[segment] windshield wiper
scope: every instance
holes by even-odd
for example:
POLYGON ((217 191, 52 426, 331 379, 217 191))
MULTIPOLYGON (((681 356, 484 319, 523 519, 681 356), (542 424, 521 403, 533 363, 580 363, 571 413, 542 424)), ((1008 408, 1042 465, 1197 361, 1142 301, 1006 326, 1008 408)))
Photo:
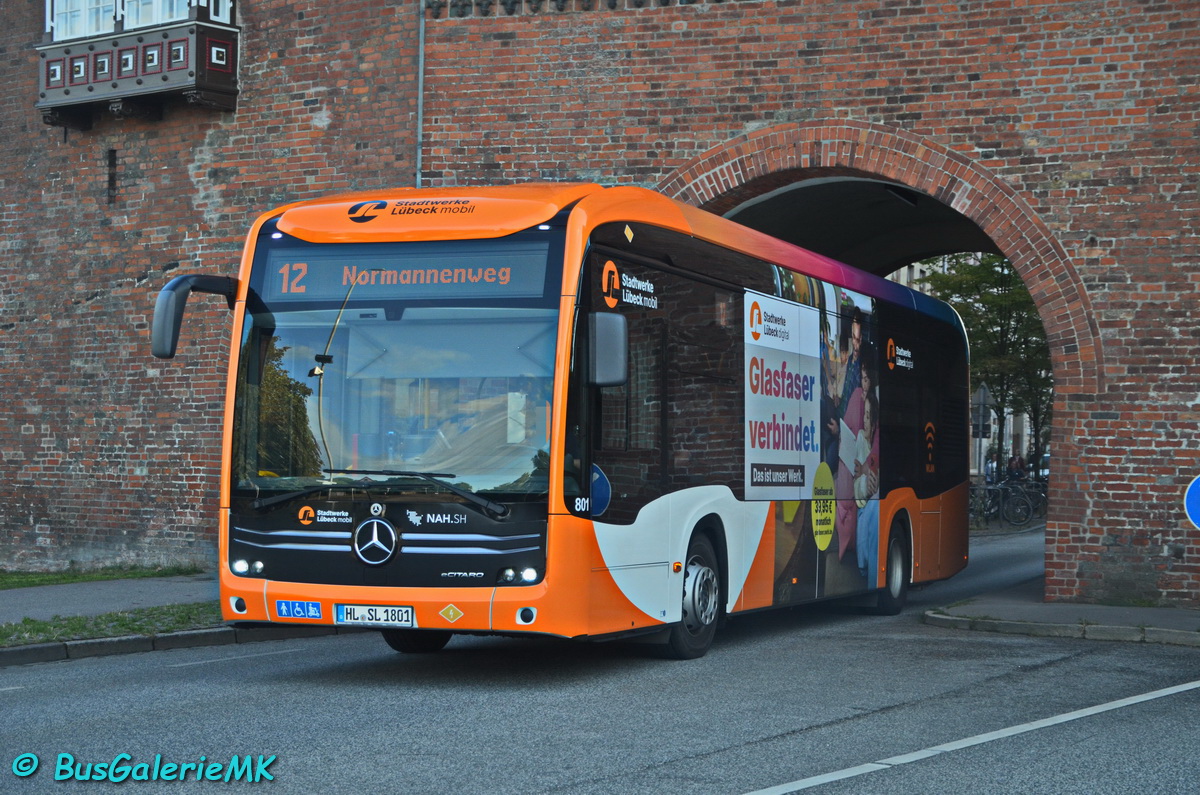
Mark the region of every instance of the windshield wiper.
POLYGON ((334 489, 365 489, 387 485, 371 482, 360 482, 358 483, 327 483, 310 486, 298 490, 255 500, 251 506, 259 510, 312 494, 334 489))
POLYGON ((379 475, 397 477, 412 477, 422 479, 439 486, 464 499, 496 519, 503 519, 509 515, 509 507, 489 499, 467 489, 448 482, 443 478, 452 478, 456 476, 451 473, 438 473, 414 471, 338 469, 326 469, 325 472, 332 474, 350 474, 379 475))
POLYGON ((308 487, 298 490, 266 498, 261 498, 254 501, 251 505, 256 509, 261 509, 282 503, 305 496, 327 490, 337 488, 344 487, 345 484, 331 483, 327 483, 308 487))

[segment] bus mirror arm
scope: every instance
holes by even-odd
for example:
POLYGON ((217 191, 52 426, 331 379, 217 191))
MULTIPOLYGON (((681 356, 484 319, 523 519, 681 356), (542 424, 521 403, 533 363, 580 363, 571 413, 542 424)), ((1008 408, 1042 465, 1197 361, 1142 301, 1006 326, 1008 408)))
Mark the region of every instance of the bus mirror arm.
POLYGON ((238 285, 237 278, 192 274, 178 276, 166 284, 157 297, 151 329, 151 345, 153 355, 158 358, 168 359, 175 357, 185 306, 189 295, 192 291, 224 295, 230 310, 234 308, 238 285))
POLYGON ((588 381, 590 385, 602 387, 619 386, 627 383, 628 361, 628 332, 626 317, 620 314, 595 312, 588 315, 590 344, 589 357, 590 365, 588 381))

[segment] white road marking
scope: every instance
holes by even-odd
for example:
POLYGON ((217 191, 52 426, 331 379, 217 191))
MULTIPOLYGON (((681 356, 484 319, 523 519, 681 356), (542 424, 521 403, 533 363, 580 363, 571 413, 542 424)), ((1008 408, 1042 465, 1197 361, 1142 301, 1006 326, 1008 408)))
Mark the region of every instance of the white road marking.
POLYGON ((172 664, 165 667, 186 667, 239 660, 257 657, 284 654, 292 654, 295 650, 284 650, 251 654, 223 657, 200 661, 183 663, 172 664))
POLYGON ((930 758, 937 755, 951 752, 1034 731, 1193 690, 1200 689, 1200 680, 1183 684, 1019 725, 970 737, 905 754, 752 792, 746 795, 785 795, 836 781, 855 777, 930 758))

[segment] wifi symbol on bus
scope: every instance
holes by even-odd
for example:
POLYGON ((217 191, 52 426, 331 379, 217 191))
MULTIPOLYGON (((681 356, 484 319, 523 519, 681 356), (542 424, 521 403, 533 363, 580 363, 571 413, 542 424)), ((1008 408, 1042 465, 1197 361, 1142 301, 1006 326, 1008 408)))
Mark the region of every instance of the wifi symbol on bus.
POLYGON ((934 463, 934 451, 936 440, 936 426, 931 422, 927 422, 924 428, 924 432, 925 444, 927 452, 926 473, 932 473, 936 471, 936 467, 934 463))

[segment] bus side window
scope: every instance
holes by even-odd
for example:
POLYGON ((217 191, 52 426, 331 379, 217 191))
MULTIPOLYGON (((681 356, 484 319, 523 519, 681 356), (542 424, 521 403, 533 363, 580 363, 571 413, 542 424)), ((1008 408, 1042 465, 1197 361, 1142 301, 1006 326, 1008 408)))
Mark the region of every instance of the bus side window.
POLYGON ((662 494, 661 460, 663 452, 661 436, 663 402, 661 397, 664 335, 661 322, 634 315, 630 319, 629 377, 625 385, 596 389, 596 405, 593 416, 597 425, 598 441, 595 458, 611 484, 612 500, 604 520, 616 522, 632 522, 641 508, 662 494))
POLYGON ((666 464, 671 489, 713 484, 727 485, 740 497, 744 482, 743 464, 745 436, 742 424, 744 402, 741 384, 743 351, 740 337, 735 333, 739 317, 733 295, 725 290, 697 282, 680 285, 679 293, 691 296, 684 303, 692 308, 680 321, 671 324, 667 384, 667 417, 669 458, 666 464))
POLYGON ((627 380, 622 385, 588 388, 590 433, 593 452, 592 460, 611 486, 611 499, 601 517, 603 521, 621 523, 634 522, 640 509, 663 493, 663 429, 665 424, 663 390, 666 339, 665 298, 659 293, 665 286, 664 273, 606 254, 590 259, 589 294, 584 305, 618 313, 626 318, 628 337, 627 380), (645 288, 644 295, 654 295, 655 300, 640 303, 627 300, 623 292, 614 293, 614 275, 645 288))

